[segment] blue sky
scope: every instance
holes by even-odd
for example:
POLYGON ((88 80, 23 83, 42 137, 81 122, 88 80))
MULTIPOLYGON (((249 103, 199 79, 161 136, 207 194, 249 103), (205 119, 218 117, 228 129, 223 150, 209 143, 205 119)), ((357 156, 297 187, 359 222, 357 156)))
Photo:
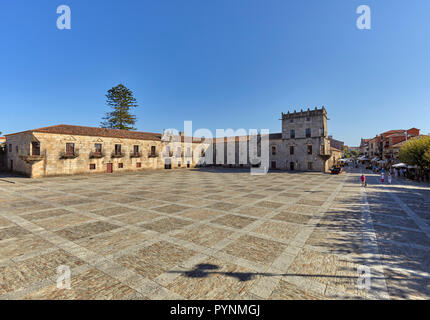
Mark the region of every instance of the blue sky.
POLYGON ((183 120, 192 120, 194 129, 209 128, 215 132, 215 128, 268 128, 272 132, 280 132, 280 114, 289 110, 325 105, 329 113, 329 133, 351 145, 358 145, 361 137, 367 137, 391 129, 418 127, 430 132, 430 0, 403 1, 395 0, 264 0, 121 0, 63 1, 3 0, 0 16, 0 129, 3 134, 62 123, 79 125, 98 126, 107 108, 105 104, 105 92, 120 82, 132 89, 139 103, 137 130, 158 132, 165 128, 183 129, 183 120), (372 8, 372 30, 356 29, 356 8, 363 3, 372 8), (58 30, 56 7, 62 4, 70 6, 72 13, 72 30, 58 30))

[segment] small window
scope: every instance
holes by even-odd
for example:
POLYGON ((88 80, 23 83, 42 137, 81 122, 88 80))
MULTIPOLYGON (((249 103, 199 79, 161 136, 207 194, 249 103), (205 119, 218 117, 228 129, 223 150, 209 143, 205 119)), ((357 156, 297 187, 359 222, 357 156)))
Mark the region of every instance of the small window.
POLYGON ((31 146, 32 148, 32 155, 39 156, 40 154, 40 143, 38 142, 32 142, 31 146))
POLYGON ((308 170, 313 170, 313 163, 312 162, 308 162, 308 170))
POLYGON ((66 155, 74 155, 74 143, 66 143, 66 155))
POLYGON ((294 155, 294 146, 290 146, 290 155, 294 155))
POLYGON ((90 170, 95 170, 96 168, 96 164, 90 164, 89 167, 90 170))
POLYGON ((313 150, 312 149, 312 145, 308 145, 307 148, 307 152, 310 156, 311 155, 313 150))
POLYGON ((182 153, 181 147, 177 147, 176 156, 177 157, 181 157, 181 153, 182 153))
POLYGON ((308 117, 307 116, 306 121, 310 121, 311 119, 312 118, 308 117))
POLYGON ((293 139, 294 139, 296 135, 295 134, 295 130, 291 130, 290 133, 290 138, 293 139))
POLYGON ((115 155, 120 155, 121 153, 121 144, 115 144, 115 155))
POLYGON ((178 167, 181 167, 181 162, 178 162, 178 167))
POLYGON ((156 146, 151 146, 151 155, 154 156, 155 156, 156 152, 156 146))
POLYGON ((272 155, 276 155, 276 146, 272 146, 272 155))
POLYGON ((19 149, 17 145, 16 147, 15 150, 16 148, 16 153, 19 153, 19 149))
POLYGON ((294 119, 290 119, 290 123, 293 123, 294 121, 294 119))
POLYGON ((310 138, 311 136, 311 130, 312 129, 308 128, 306 130, 306 138, 310 138))
POLYGON ((141 168, 141 162, 137 162, 136 165, 137 168, 141 168))
POLYGON ((9 144, 9 152, 12 152, 12 144, 9 144))
POLYGON ((94 145, 95 149, 95 153, 96 153, 100 154, 102 151, 102 144, 97 143, 97 144, 94 145))
POLYGON ((121 168, 119 169, 123 168, 123 163, 118 163, 118 168, 121 168))

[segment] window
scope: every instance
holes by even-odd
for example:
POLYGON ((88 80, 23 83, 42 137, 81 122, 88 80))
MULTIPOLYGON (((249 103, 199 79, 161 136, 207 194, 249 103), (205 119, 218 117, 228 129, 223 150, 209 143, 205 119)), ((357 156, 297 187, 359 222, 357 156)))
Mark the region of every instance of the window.
POLYGON ((66 143, 66 155, 74 155, 75 151, 74 147, 74 143, 66 143))
POLYGON ((178 162, 178 167, 181 167, 181 162, 178 162))
POLYGON ((136 165, 137 168, 141 168, 141 162, 137 162, 136 165))
POLYGON ((272 155, 276 155, 276 146, 272 146, 271 148, 272 148, 271 152, 272 150, 272 155))
POLYGON ((293 139, 295 138, 295 130, 291 130, 290 133, 290 138, 293 139))
POLYGON ((312 153, 312 145, 308 145, 307 148, 307 152, 310 156, 312 153))
POLYGON ((90 170, 95 170, 96 168, 96 164, 90 164, 89 167, 90 170))
POLYGON ((9 152, 12 152, 12 144, 9 144, 9 152))
POLYGON ((306 121, 310 121, 311 119, 312 118, 308 117, 307 116, 306 121))
POLYGON ((182 147, 177 147, 176 156, 177 157, 181 157, 181 151, 182 153, 181 148, 182 147))
POLYGON ((133 152, 135 155, 139 154, 139 146, 138 145, 134 145, 133 148, 133 152))
POLYGON ((308 128, 306 130, 306 138, 310 138, 311 136, 311 130, 312 129, 308 128))
POLYGON ((151 155, 154 156, 155 156, 156 152, 156 146, 151 146, 151 155))
POLYGON ((121 153, 121 144, 115 144, 115 155, 120 155, 121 153))
POLYGON ((294 155, 294 146, 290 146, 290 155, 294 155))
POLYGON ((123 163, 118 163, 118 168, 123 168, 123 163))
POLYGON ((290 119, 290 123, 293 123, 294 121, 294 119, 290 119))
POLYGON ((31 146, 32 148, 32 155, 39 156, 40 154, 40 143, 38 142, 32 142, 31 146))
POLYGON ((98 143, 94 145, 95 149, 95 153, 100 154, 101 154, 102 150, 102 144, 101 144, 98 143))
POLYGON ((271 163, 271 167, 272 169, 276 169, 276 161, 272 161, 271 163))
POLYGON ((308 162, 308 170, 313 170, 313 163, 312 162, 308 162))
POLYGON ((15 150, 16 148, 16 153, 19 153, 19 149, 17 145, 16 147, 15 150))

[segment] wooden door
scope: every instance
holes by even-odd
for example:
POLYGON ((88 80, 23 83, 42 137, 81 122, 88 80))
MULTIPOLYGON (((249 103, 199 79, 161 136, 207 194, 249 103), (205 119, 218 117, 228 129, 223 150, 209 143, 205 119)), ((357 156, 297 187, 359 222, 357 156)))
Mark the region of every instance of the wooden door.
POLYGON ((107 173, 113 173, 113 164, 111 163, 107 163, 107 173))

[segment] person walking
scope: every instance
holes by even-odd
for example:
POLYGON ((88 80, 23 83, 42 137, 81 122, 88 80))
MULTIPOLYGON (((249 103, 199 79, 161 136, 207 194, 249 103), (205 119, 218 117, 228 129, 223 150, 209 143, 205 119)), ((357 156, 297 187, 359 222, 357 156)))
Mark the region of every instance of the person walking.
POLYGON ((364 174, 364 172, 361 176, 361 178, 360 178, 362 183, 362 187, 366 187, 367 186, 366 177, 364 174))
POLYGON ((388 183, 391 184, 392 184, 392 176, 390 172, 388 174, 388 183))
POLYGON ((384 184, 384 179, 385 181, 384 177, 385 179, 384 173, 381 173, 381 184, 384 184))

